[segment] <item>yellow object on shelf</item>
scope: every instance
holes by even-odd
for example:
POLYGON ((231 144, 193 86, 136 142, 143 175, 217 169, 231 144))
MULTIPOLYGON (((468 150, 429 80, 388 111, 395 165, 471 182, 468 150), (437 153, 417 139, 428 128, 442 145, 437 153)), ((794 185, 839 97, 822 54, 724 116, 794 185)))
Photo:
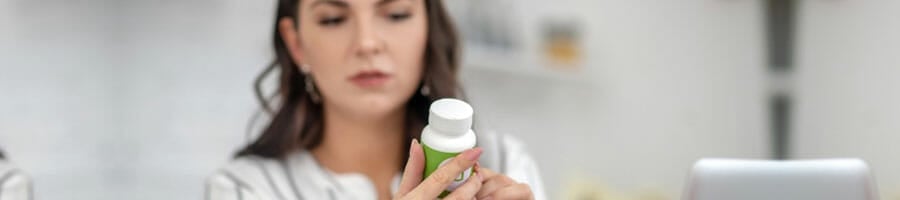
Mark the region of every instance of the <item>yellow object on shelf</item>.
POLYGON ((552 69, 556 69, 573 70, 578 68, 581 63, 583 53, 581 47, 580 33, 577 22, 570 20, 554 20, 546 22, 543 28, 542 49, 544 56, 549 62, 549 67, 552 69))

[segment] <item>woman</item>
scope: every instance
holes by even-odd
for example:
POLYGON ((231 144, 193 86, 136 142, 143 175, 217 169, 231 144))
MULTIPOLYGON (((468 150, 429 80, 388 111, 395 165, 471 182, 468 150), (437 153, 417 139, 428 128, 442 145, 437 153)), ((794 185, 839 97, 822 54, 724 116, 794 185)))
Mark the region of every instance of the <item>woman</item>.
POLYGON ((1 150, 0 153, 0 200, 28 200, 32 198, 32 192, 30 180, 22 171, 18 169, 11 163, 7 161, 1 150))
POLYGON ((459 62, 457 36, 440 0, 279 0, 274 35, 275 62, 257 79, 257 95, 271 118, 259 137, 237 153, 236 159, 207 180, 207 199, 435 199, 450 183, 454 177, 467 168, 474 167, 477 173, 445 198, 454 199, 542 199, 544 193, 534 161, 525 153, 521 144, 501 135, 479 132, 479 147, 466 151, 423 181, 424 155, 417 139, 426 121, 429 103, 440 98, 462 96, 456 76, 459 62), (264 98, 259 85, 260 79, 277 68, 279 73, 279 87, 272 102, 264 98))

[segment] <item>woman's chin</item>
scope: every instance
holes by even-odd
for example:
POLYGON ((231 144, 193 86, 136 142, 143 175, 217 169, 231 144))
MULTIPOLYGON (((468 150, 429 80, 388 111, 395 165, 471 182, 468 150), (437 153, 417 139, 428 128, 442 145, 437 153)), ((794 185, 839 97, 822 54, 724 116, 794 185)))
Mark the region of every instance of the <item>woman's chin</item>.
POLYGON ((405 108, 405 101, 400 100, 397 98, 384 95, 365 95, 353 98, 346 101, 348 110, 356 115, 368 118, 381 118, 388 117, 395 114, 402 113, 403 108, 405 108))

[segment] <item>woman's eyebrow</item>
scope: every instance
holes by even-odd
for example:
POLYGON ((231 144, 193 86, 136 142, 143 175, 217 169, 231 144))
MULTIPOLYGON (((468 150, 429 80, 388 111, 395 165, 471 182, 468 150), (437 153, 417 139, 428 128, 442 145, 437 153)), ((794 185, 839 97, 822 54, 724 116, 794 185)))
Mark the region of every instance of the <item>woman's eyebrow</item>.
MULTIPOLYGON (((396 1, 401 1, 399 0, 382 0, 378 1, 378 3, 375 3, 375 6, 381 6, 389 4, 396 1)), ((414 1, 412 0, 407 0, 410 1, 414 1)))
POLYGON ((315 0, 310 7, 311 9, 314 8, 319 5, 324 5, 326 4, 339 7, 343 7, 344 8, 349 7, 348 3, 344 1, 340 0, 315 0))
POLYGON ((398 0, 381 0, 377 2, 376 5, 376 6, 380 6, 388 4, 392 2, 396 1, 398 0))

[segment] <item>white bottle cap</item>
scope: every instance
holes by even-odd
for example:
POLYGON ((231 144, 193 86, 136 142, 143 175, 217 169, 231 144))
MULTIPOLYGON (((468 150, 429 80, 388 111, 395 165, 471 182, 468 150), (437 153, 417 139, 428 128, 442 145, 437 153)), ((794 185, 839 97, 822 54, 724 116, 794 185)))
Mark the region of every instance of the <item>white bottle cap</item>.
POLYGON ((467 133, 470 129, 472 124, 473 108, 465 102, 457 99, 445 98, 436 101, 431 104, 428 122, 429 120, 429 126, 441 132, 457 136, 467 133))

